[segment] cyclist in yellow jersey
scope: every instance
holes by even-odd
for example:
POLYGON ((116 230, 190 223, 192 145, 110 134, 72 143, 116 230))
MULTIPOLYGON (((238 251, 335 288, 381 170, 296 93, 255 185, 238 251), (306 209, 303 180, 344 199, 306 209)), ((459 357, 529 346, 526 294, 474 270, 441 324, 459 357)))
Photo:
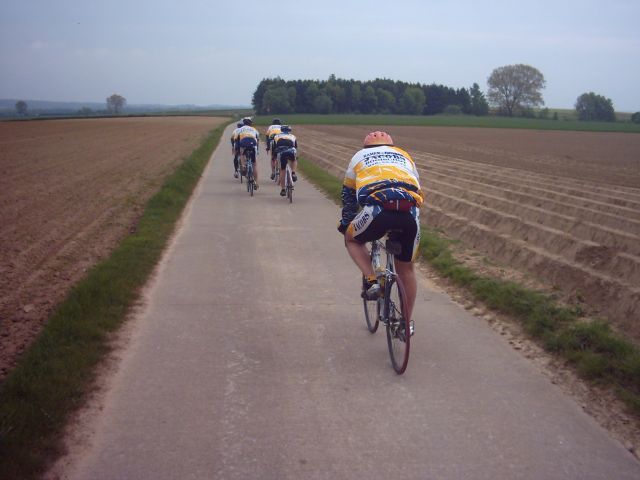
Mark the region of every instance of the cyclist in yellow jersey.
POLYGON ((274 136, 281 132, 281 120, 277 118, 274 118, 271 125, 268 128, 266 132, 266 151, 269 152, 271 151, 271 180, 275 179, 276 158, 275 152, 271 148, 271 146, 274 136))
POLYGON ((234 177, 238 179, 239 167, 239 146, 236 141, 237 137, 238 130, 243 126, 243 122, 238 122, 231 136, 231 142, 232 154, 234 155, 233 159, 234 169, 234 177))
POLYGON ((391 136, 385 132, 375 131, 367 135, 364 141, 364 147, 353 156, 346 171, 342 191, 342 216, 337 230, 345 235, 345 244, 349 254, 367 280, 366 297, 372 299, 377 298, 380 291, 365 243, 380 238, 390 229, 402 231, 398 238, 402 248, 401 253, 395 256, 395 268, 406 294, 406 315, 410 321, 415 300, 417 288, 413 262, 416 256, 420 238, 419 209, 423 202, 423 195, 419 182, 419 176, 414 163, 409 154, 403 150, 394 146, 391 136))
POLYGON ((286 196, 285 185, 285 170, 288 161, 290 165, 292 173, 292 180, 297 182, 297 177, 295 172, 297 165, 297 150, 298 146, 296 137, 291 132, 292 128, 288 125, 282 125, 281 132, 273 137, 272 144, 272 151, 279 159, 281 196, 286 196))
MULTIPOLYGON (((247 157, 246 153, 248 149, 253 149, 255 153, 254 157, 258 155, 259 139, 259 133, 252 125, 253 121, 248 116, 242 119, 243 126, 238 129, 236 141, 239 147, 241 156, 240 158, 243 171, 246 171, 246 167, 247 157)), ((253 161, 253 171, 255 183, 253 187, 257 190, 259 188, 258 183, 258 173, 257 162, 253 161)))

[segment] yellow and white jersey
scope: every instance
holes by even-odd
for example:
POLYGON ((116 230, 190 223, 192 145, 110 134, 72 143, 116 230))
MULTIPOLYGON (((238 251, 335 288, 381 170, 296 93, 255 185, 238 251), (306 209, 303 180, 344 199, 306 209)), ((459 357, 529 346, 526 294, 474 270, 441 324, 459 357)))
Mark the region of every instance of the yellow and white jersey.
POLYGON ((289 133, 280 133, 275 135, 272 140, 273 144, 273 148, 288 148, 293 147, 297 148, 297 138, 293 134, 289 133))
POLYGON ((349 190, 355 190, 357 203, 361 205, 368 203, 381 203, 391 200, 405 199, 414 200, 418 208, 423 204, 423 194, 420 187, 419 175, 414 162, 408 153, 401 149, 393 146, 379 146, 377 147, 365 148, 357 152, 352 158, 345 174, 344 187, 349 190))
POLYGON ((253 126, 245 125, 237 129, 237 133, 236 137, 237 141, 241 141, 248 138, 253 138, 257 142, 259 139, 259 133, 253 126))
POLYGON ((266 137, 268 138, 272 138, 276 135, 280 133, 281 133, 281 125, 275 124, 269 126, 266 132, 266 137))
POLYGON ((231 141, 234 142, 236 141, 238 134, 239 129, 240 131, 240 127, 237 128, 233 130, 231 137, 231 141))

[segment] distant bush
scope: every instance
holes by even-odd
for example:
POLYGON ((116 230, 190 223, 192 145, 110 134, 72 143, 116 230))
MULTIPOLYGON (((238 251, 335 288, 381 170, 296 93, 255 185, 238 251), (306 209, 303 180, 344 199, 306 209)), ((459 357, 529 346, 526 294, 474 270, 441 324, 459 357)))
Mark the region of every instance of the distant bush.
POLYGON ((631 115, 631 120, 633 123, 640 124, 640 112, 635 112, 635 113, 631 115))
POLYGON ((459 115, 463 113, 463 108, 459 105, 448 105, 444 108, 443 113, 447 115, 459 115))
POLYGON ((536 116, 535 111, 531 108, 522 108, 517 111, 518 115, 527 118, 535 118, 536 116))
POLYGON ((550 114, 550 112, 549 108, 542 108, 538 113, 538 117, 542 119, 548 119, 550 114))
POLYGON ((575 107, 579 120, 584 121, 615 121, 615 113, 612 101, 610 99, 592 92, 581 94, 576 101, 575 107))

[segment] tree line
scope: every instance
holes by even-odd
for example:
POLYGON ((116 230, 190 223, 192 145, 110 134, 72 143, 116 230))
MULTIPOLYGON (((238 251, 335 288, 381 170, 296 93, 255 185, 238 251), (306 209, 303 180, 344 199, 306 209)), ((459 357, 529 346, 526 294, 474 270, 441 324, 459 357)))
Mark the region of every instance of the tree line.
MULTIPOLYGON (((544 105, 542 91, 546 85, 544 75, 537 69, 529 65, 518 64, 499 67, 493 70, 487 81, 488 89, 486 98, 476 82, 469 89, 463 88, 456 89, 442 85, 413 83, 383 79, 363 81, 341 79, 331 75, 328 80, 300 80, 286 81, 278 77, 262 79, 253 95, 252 104, 258 115, 301 113, 322 113, 405 114, 412 115, 459 114, 487 115, 491 104, 496 115, 535 117, 534 108, 544 105)), ((616 121, 612 100, 589 91, 579 96, 575 105, 577 119, 584 121, 616 121)), ((541 118, 548 118, 549 111, 546 107, 537 114, 541 118)), ((630 117, 633 123, 640 123, 640 111, 630 117)))
POLYGON ((345 113, 431 115, 441 113, 460 113, 484 115, 489 111, 488 104, 477 83, 468 89, 462 88, 456 89, 442 85, 433 84, 429 85, 384 79, 365 81, 341 79, 331 75, 328 80, 294 80, 286 81, 278 77, 262 79, 253 95, 252 102, 255 112, 261 115, 296 113, 345 113))

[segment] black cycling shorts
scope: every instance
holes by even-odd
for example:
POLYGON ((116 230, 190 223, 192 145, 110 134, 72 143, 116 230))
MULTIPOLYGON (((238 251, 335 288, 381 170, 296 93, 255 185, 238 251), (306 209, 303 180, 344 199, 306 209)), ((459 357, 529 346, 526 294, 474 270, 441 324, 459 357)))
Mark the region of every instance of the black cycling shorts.
POLYGON ((246 159, 252 158, 251 159, 254 164, 256 159, 256 150, 255 146, 244 146, 242 147, 241 148, 241 154, 245 156, 246 159))
POLYGON ((282 170, 285 170, 286 168, 287 163, 289 160, 294 161, 296 160, 295 154, 292 152, 286 152, 286 151, 279 155, 280 157, 280 166, 282 170))
POLYGON ((420 239, 419 222, 418 211, 414 207, 413 211, 405 212, 400 212, 383 210, 379 207, 369 206, 365 206, 348 227, 350 229, 354 239, 360 243, 364 243, 379 239, 383 237, 388 230, 400 230, 393 235, 401 243, 401 253, 395 257, 400 261, 409 262, 413 260, 417 252, 420 239))

